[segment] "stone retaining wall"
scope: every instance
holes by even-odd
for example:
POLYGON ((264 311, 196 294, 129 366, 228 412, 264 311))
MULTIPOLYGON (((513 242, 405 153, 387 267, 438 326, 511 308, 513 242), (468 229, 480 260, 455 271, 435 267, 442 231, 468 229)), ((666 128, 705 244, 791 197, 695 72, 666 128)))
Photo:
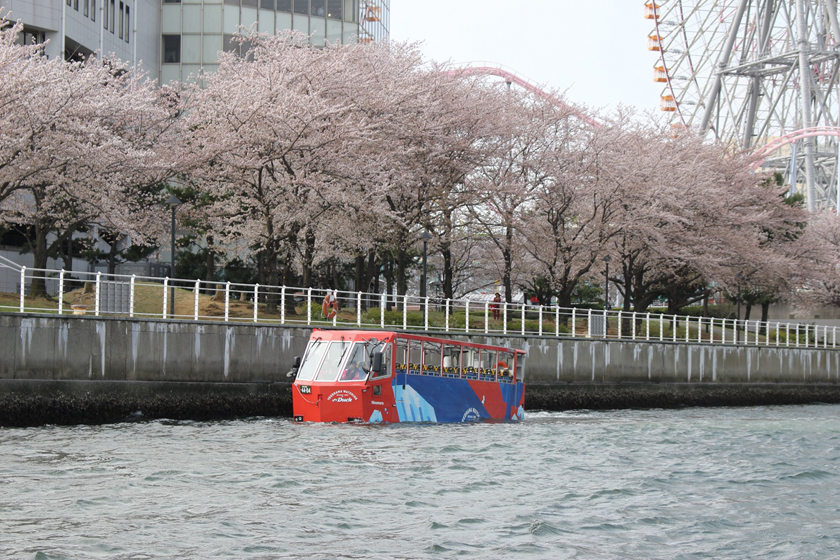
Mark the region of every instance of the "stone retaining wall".
MULTIPOLYGON (((130 417, 211 418, 291 414, 291 398, 286 374, 295 355, 301 355, 309 336, 310 328, 232 323, 221 323, 17 314, 0 314, 0 425, 118 421, 130 417)), ((527 409, 553 409, 745 405, 840 401, 840 352, 832 349, 810 349, 615 340, 557 339, 551 337, 491 336, 478 334, 456 337, 484 343, 527 349, 526 402, 527 409)))

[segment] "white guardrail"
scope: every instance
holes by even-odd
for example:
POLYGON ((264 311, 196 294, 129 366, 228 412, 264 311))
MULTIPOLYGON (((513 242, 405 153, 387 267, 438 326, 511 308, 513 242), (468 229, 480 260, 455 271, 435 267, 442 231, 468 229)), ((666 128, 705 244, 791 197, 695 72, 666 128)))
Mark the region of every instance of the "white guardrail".
POLYGON ((837 348, 837 327, 804 324, 737 320, 732 319, 570 308, 469 299, 445 299, 358 292, 336 291, 338 312, 328 320, 322 312, 323 299, 332 290, 137 276, 20 267, 16 294, 0 294, 0 312, 65 314, 141 318, 238 322, 289 325, 326 326, 434 331, 453 333, 515 334, 544 336, 618 339, 817 348, 837 348), (49 296, 32 297, 32 280, 41 280, 49 296))

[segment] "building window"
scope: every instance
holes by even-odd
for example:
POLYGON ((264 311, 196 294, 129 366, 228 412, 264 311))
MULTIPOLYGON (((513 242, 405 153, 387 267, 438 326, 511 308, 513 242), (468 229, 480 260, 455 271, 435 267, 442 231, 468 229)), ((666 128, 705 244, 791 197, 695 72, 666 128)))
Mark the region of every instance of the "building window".
POLYGON ((72 0, 66 0, 66 5, 68 6, 72 6, 72 0))
POLYGON ((294 11, 295 13, 308 15, 309 11, 309 0, 294 0, 294 11))
POLYGON ((163 43, 163 63, 180 63, 181 57, 181 35, 162 35, 163 43))
POLYGON ((324 4, 325 4, 324 0, 311 0, 311 14, 315 16, 324 17, 325 15, 325 8, 324 4))
POLYGON ((264 9, 273 10, 275 6, 275 1, 273 0, 260 0, 260 7, 264 9))
POLYGON ((84 8, 83 13, 85 17, 88 17, 89 15, 89 5, 90 1, 88 0, 84 0, 84 8))
POLYGON ((171 3, 181 3, 181 0, 164 0, 165 5, 166 4, 171 3))
POLYGON ((110 0, 110 32, 113 33, 115 32, 115 28, 116 10, 115 0, 110 0))
POLYGON ((74 9, 77 11, 79 11, 79 0, 74 0, 74 9))
POLYGON ((106 31, 108 27, 109 11, 109 7, 108 0, 101 0, 103 3, 103 26, 106 31))
POLYGON ((124 32, 124 3, 120 1, 119 6, 119 14, 118 33, 118 37, 123 40, 124 32))
POLYGON ((277 11, 288 12, 292 12, 292 0, 277 0, 276 5, 277 3, 277 11))
POLYGON ((327 0, 327 17, 335 19, 341 19, 342 15, 342 0, 327 0))
POLYGON ((130 31, 130 11, 129 6, 125 6, 125 34, 124 38, 126 43, 129 43, 130 31))

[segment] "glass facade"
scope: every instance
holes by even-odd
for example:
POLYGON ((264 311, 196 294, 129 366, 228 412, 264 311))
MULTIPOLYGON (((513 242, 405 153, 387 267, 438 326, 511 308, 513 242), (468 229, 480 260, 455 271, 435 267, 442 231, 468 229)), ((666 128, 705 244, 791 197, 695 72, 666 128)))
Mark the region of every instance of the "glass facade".
POLYGON ((164 38, 161 71, 161 83, 188 80, 198 67, 210 72, 217 67, 219 51, 232 49, 231 38, 240 28, 253 29, 263 33, 276 34, 288 29, 293 29, 308 35, 313 45, 323 46, 327 43, 371 42, 389 39, 390 0, 161 0, 161 32, 164 38))

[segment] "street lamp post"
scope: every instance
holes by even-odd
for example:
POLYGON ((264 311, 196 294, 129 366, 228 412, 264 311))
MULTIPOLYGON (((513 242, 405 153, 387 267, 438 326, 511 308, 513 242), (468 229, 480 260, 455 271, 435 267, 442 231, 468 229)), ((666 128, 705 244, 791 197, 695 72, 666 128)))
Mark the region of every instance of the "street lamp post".
POLYGON ((420 290, 420 296, 424 299, 424 303, 427 295, 427 245, 430 238, 431 240, 431 234, 427 231, 424 230, 419 237, 423 240, 423 269, 420 290))
MULTIPOLYGON (((171 207, 171 264, 170 275, 171 279, 174 279, 175 273, 175 261, 176 255, 175 246, 176 224, 176 208, 182 203, 173 193, 165 203, 171 207)), ((171 284, 170 292, 169 313, 170 318, 174 317, 174 297, 175 291, 174 284, 171 284)))
POLYGON ((605 308, 608 312, 610 308, 609 297, 609 263, 611 260, 611 256, 607 255, 602 258, 605 264, 605 287, 604 291, 605 297, 605 308))

